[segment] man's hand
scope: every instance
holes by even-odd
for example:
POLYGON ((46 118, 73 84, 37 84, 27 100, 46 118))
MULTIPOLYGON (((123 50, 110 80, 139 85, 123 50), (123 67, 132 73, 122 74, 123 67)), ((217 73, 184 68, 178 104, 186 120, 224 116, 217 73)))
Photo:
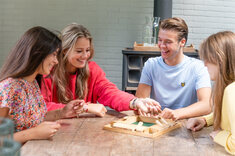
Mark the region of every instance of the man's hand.
POLYGON ((178 120, 179 119, 179 115, 178 117, 176 110, 168 109, 170 108, 165 108, 161 113, 160 115, 164 118, 167 119, 178 120))

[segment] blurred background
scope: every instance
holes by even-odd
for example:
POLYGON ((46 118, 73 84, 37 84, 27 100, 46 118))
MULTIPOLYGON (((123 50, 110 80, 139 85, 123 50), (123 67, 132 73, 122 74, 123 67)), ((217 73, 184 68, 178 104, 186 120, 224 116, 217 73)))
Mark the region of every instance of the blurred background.
MULTIPOLYGON (((89 29, 94 39, 95 55, 93 60, 97 62, 106 73, 108 79, 117 85, 119 89, 121 89, 122 81, 122 50, 128 47, 133 47, 134 41, 142 42, 142 34, 146 16, 152 16, 154 12, 154 0, 0 0, 0 67, 2 65, 9 52, 21 35, 29 28, 40 25, 53 31, 55 30, 60 31, 68 24, 75 22, 83 25, 89 29)), ((189 27, 189 36, 187 45, 194 44, 196 48, 198 48, 202 40, 210 35, 219 31, 226 30, 235 31, 235 1, 227 0, 172 0, 172 17, 180 17, 185 20, 189 27)))

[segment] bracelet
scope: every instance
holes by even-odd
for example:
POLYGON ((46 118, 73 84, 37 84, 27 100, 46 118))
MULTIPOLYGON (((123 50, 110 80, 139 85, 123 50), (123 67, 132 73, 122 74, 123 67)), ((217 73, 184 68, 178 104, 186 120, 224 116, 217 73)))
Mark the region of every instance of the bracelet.
POLYGON ((137 110, 137 107, 135 101, 138 99, 136 98, 135 98, 132 103, 132 108, 135 110, 137 110))
POLYGON ((86 103, 83 107, 83 111, 87 113, 88 111, 88 105, 86 103))

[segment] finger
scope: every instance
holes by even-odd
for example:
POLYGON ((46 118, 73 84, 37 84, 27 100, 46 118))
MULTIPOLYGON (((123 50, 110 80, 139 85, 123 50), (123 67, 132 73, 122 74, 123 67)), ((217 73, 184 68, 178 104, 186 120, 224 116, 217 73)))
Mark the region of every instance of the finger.
POLYGON ((78 110, 76 110, 76 114, 80 114, 84 111, 80 109, 78 110))
POLYGON ((74 110, 78 110, 83 108, 83 106, 78 105, 73 107, 74 110))
POLYGON ((163 118, 167 119, 171 119, 172 118, 170 113, 169 112, 165 112, 163 116, 163 118))
POLYGON ((161 113, 162 112, 161 107, 157 106, 155 106, 153 107, 155 112, 161 113))
POLYGON ((140 115, 138 110, 133 110, 134 114, 136 115, 140 115))
POLYGON ((140 106, 141 111, 145 112, 146 114, 149 110, 149 109, 143 102, 140 106))
POLYGON ((107 112, 107 109, 104 107, 102 108, 104 112, 107 112))
POLYGON ((138 112, 140 116, 144 116, 141 110, 139 109, 138 108, 138 112))
POLYGON ((151 111, 150 112, 152 117, 154 114, 154 108, 155 107, 151 106, 151 111))
POLYGON ((82 104, 82 106, 85 102, 86 101, 82 100, 77 99, 72 101, 74 105, 78 105, 82 104))
POLYGON ((143 114, 143 116, 147 116, 146 112, 142 112, 143 114))
POLYGON ((172 115, 171 118, 174 122, 175 121, 177 120, 176 116, 172 115))
POLYGON ((101 112, 100 114, 99 112, 100 117, 101 117, 105 116, 105 112, 101 112))
POLYGON ((58 123, 55 124, 51 126, 53 129, 58 129, 62 126, 58 123))
POLYGON ((151 117, 151 114, 149 113, 147 113, 147 117, 151 117))
POLYGON ((200 124, 196 125, 196 127, 194 129, 194 131, 197 131, 202 129, 203 128, 202 124, 200 124))
POLYGON ((195 126, 194 125, 194 124, 188 121, 186 124, 186 128, 192 130, 193 130, 195 126))
POLYGON ((165 111, 164 110, 158 115, 164 118, 165 114, 165 111))

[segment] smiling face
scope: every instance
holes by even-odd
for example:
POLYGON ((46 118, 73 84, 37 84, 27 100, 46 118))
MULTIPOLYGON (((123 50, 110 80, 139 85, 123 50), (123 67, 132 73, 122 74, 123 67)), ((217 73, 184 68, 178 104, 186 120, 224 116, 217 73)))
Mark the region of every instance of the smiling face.
POLYGON ((179 63, 180 63, 183 58, 183 48, 186 41, 184 38, 180 41, 178 41, 178 33, 174 31, 168 30, 160 29, 158 37, 158 45, 160 49, 162 58, 163 58, 166 64, 171 65, 175 65, 179 63))
POLYGON ((79 68, 84 68, 87 62, 90 57, 91 54, 90 49, 91 48, 90 44, 90 40, 84 37, 80 38, 78 38, 74 46, 68 51, 67 50, 68 55, 67 57, 68 61, 66 65, 66 70, 70 73, 74 73, 79 68))
POLYGON ((39 65, 38 69, 38 73, 42 75, 46 75, 50 74, 51 71, 56 64, 58 64, 57 55, 58 55, 58 51, 59 50, 55 51, 47 56, 43 62, 39 65))

